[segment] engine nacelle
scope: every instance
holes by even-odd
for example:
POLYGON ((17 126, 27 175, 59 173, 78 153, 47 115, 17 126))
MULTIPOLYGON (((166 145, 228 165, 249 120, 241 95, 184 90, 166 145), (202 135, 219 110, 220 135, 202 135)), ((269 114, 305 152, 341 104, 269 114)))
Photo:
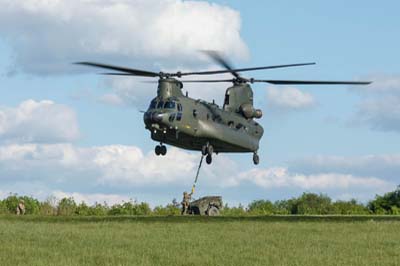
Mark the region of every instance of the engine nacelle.
POLYGON ((240 110, 245 117, 249 119, 252 118, 256 118, 258 119, 262 117, 262 111, 260 109, 256 109, 250 104, 243 104, 240 106, 240 110))

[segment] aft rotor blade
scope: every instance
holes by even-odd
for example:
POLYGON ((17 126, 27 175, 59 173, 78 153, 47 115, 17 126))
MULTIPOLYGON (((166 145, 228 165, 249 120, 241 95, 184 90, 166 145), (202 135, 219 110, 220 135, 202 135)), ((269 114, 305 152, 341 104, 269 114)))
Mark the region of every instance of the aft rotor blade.
POLYGON ((261 80, 255 79, 249 81, 254 82, 262 82, 274 84, 279 85, 368 85, 372 83, 373 82, 367 81, 315 81, 295 80, 261 80))
POLYGON ((179 80, 183 83, 210 83, 227 82, 234 82, 234 79, 222 79, 220 80, 179 80))
POLYGON ((132 75, 138 76, 153 77, 159 77, 160 75, 159 73, 143 70, 136 69, 123 67, 105 64, 92 62, 78 62, 74 64, 76 64, 83 65, 100 68, 107 69, 109 69, 126 73, 132 75))
POLYGON ((206 51, 202 51, 205 53, 220 65, 228 70, 231 74, 237 78, 240 78, 240 76, 233 68, 231 63, 229 63, 227 59, 222 56, 219 52, 211 50, 204 50, 206 51))
MULTIPOLYGON (((190 72, 180 73, 181 76, 192 75, 205 75, 216 74, 231 73, 236 77, 233 73, 240 72, 241 72, 270 69, 283 68, 294 67, 311 65, 315 65, 317 63, 311 62, 313 63, 302 63, 294 64, 278 65, 259 67, 243 68, 227 70, 204 71, 196 72, 190 72)), ((241 78, 239 75, 239 79, 241 78)))

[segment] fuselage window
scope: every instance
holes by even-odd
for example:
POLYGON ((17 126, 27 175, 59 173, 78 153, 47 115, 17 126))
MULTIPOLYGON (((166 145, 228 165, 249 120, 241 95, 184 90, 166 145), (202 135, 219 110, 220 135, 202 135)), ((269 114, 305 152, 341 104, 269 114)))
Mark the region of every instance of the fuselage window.
POLYGON ((238 130, 242 128, 243 126, 243 125, 239 123, 239 124, 236 125, 236 129, 238 129, 238 130))
POLYGON ((150 104, 149 109, 155 109, 157 105, 157 101, 155 100, 153 100, 150 104))
POLYGON ((195 108, 193 111, 193 117, 195 117, 196 119, 197 115, 197 110, 195 108))
POLYGON ((179 112, 183 111, 182 110, 182 106, 179 102, 177 106, 179 112))
POLYGON ((233 128, 234 126, 234 122, 233 121, 229 121, 228 124, 229 127, 233 128))
POLYGON ((167 109, 175 109, 175 102, 171 101, 166 101, 168 102, 165 102, 164 108, 167 109))
POLYGON ((162 101, 160 101, 157 106, 157 109, 163 108, 164 104, 164 102, 162 101))
POLYGON ((176 118, 177 121, 181 121, 182 115, 182 113, 177 113, 176 118))
POLYGON ((169 122, 173 122, 175 119, 175 115, 173 112, 169 117, 169 122))

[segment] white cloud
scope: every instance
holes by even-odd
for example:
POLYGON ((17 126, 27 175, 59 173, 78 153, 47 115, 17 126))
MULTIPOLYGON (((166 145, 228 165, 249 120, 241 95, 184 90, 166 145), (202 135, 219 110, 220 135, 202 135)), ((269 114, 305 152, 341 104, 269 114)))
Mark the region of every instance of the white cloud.
POLYGON ((228 7, 203 1, 161 0, 135 0, 131 1, 121 0, 106 1, 76 0, 65 1, 23 0, 0 0, 0 36, 13 48, 16 67, 26 72, 36 74, 43 74, 64 73, 78 68, 70 62, 86 60, 100 60, 108 62, 119 62, 131 65, 144 66, 165 65, 181 62, 190 65, 204 59, 199 55, 198 50, 219 50, 239 58, 247 58, 248 50, 240 35, 241 22, 239 13, 228 7))
POLYGON ((311 107, 315 105, 315 101, 314 97, 310 94, 293 87, 284 87, 268 86, 267 89, 267 106, 273 109, 284 110, 297 110, 306 109, 311 107))
POLYGON ((123 186, 139 186, 143 185, 177 183, 183 180, 188 176, 193 175, 193 170, 197 163, 194 155, 188 153, 175 148, 169 149, 167 156, 160 158, 151 153, 144 155, 140 149, 134 146, 115 145, 88 147, 77 147, 70 144, 13 144, 0 146, 0 176, 6 177, 5 173, 9 173, 11 179, 15 178, 14 182, 23 179, 29 179, 33 182, 38 181, 45 181, 67 183, 81 181, 85 184, 123 186))
POLYGON ((46 100, 41 101, 27 100, 20 103, 16 108, 0 107, 0 140, 3 142, 39 142, 43 143, 66 142, 73 141, 79 138, 79 128, 75 112, 69 107, 46 100))
POLYGON ((293 173, 289 172, 287 168, 279 167, 263 169, 254 169, 241 173, 237 176, 231 179, 231 185, 238 185, 244 182, 251 182, 259 186, 267 189, 278 188, 300 188, 306 190, 336 190, 361 189, 389 189, 393 187, 393 184, 378 178, 372 177, 358 177, 350 175, 332 173, 314 174, 308 175, 293 173))
POLYGON ((357 105, 357 110, 352 119, 350 124, 364 124, 375 130, 386 131, 400 132, 400 75, 385 75, 381 74, 379 75, 372 75, 366 78, 374 82, 371 85, 359 88, 350 88, 354 91, 357 91, 362 97, 361 102, 357 105))

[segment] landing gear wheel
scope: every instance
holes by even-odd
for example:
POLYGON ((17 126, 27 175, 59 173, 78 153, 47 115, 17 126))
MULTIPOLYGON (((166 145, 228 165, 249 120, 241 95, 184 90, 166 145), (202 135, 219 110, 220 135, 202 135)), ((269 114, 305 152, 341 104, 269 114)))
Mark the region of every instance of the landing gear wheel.
POLYGON ((206 159, 206 163, 209 164, 213 163, 212 162, 212 156, 211 155, 207 155, 206 159))
POLYGON ((259 157, 257 153, 254 153, 253 156, 253 163, 256 165, 260 164, 259 163, 259 157))
POLYGON ((203 156, 207 155, 208 151, 207 150, 207 146, 206 145, 202 146, 202 147, 201 151, 203 156))
POLYGON ((210 206, 208 210, 207 211, 207 215, 210 216, 218 216, 220 213, 218 208, 214 206, 210 206))
POLYGON ((161 153, 161 146, 159 145, 158 144, 155 148, 155 153, 158 157, 161 153))
POLYGON ((209 156, 213 156, 212 155, 214 151, 213 146, 211 145, 209 145, 207 149, 207 152, 209 156))
POLYGON ((162 145, 160 148, 160 154, 163 156, 165 156, 167 152, 167 150, 166 146, 162 145))

